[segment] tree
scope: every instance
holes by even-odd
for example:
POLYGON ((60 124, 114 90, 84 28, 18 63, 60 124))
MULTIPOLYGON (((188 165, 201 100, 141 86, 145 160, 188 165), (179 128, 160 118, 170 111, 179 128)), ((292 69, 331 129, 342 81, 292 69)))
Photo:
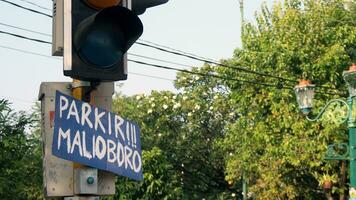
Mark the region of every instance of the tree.
MULTIPOLYGON (((235 51, 233 58, 225 61, 227 65, 247 66, 252 70, 286 78, 284 80, 250 74, 243 74, 233 69, 220 68, 220 74, 233 78, 240 78, 246 80, 253 80, 257 83, 267 83, 275 86, 271 87, 255 84, 243 84, 237 81, 227 81, 236 110, 241 116, 234 124, 229 125, 228 132, 221 144, 227 152, 231 152, 232 156, 226 157, 227 169, 227 179, 234 181, 241 179, 242 171, 247 171, 251 191, 255 199, 322 199, 322 191, 318 185, 318 178, 326 174, 335 174, 340 170, 338 161, 327 162, 323 160, 327 144, 347 140, 346 127, 329 123, 325 120, 319 123, 308 123, 298 109, 292 89, 296 82, 290 81, 300 78, 311 80, 319 86, 316 98, 315 107, 320 107, 329 97, 338 97, 338 95, 331 95, 327 96, 321 94, 344 92, 346 88, 341 75, 343 71, 355 61, 354 46, 356 42, 355 14, 345 7, 344 1, 312 1, 290 0, 275 5, 272 11, 263 5, 261 14, 256 17, 257 24, 247 24, 244 29, 243 40, 243 48, 235 51)), ((352 3, 353 9, 356 3, 352 3)))
POLYGON ((34 122, 34 117, 23 112, 19 112, 17 113, 13 112, 9 105, 8 101, 2 99, 0 102, 0 172, 0 199, 8 200, 17 199, 27 199, 42 199, 42 171, 41 154, 39 134, 29 134, 28 130, 30 130, 34 122))
MULTIPOLYGON (((232 193, 236 193, 236 188, 232 188, 225 179, 223 153, 216 144, 219 138, 223 138, 225 131, 224 126, 236 118, 235 114, 230 111, 229 103, 228 92, 220 80, 207 76, 203 76, 185 73, 179 73, 175 84, 179 92, 175 93, 165 91, 161 92, 152 92, 149 96, 142 95, 138 95, 131 97, 126 97, 120 96, 115 99, 113 109, 120 115, 136 122, 141 126, 141 137, 144 153, 148 153, 157 148, 161 151, 165 158, 164 160, 173 167, 170 171, 161 178, 175 180, 180 186, 175 186, 176 190, 181 191, 182 199, 224 199, 231 197, 232 193)), ((210 74, 215 73, 214 69, 210 65, 206 65, 198 69, 196 68, 192 71, 210 74)), ((150 182, 154 180, 146 179, 146 173, 144 183, 141 184, 143 193, 148 193, 150 182)), ((143 165, 144 171, 149 173, 156 167, 149 165, 147 166, 143 165)), ((118 183, 118 187, 126 187, 126 184, 122 184, 118 183)), ((148 164, 153 163, 148 160, 143 161, 148 164)), ((150 195, 148 199, 154 199, 154 196, 150 195)), ((177 199, 177 197, 169 198, 167 199, 177 199)), ((160 186, 156 185, 158 191, 160 186)), ((145 159, 153 159, 149 157, 145 159)))

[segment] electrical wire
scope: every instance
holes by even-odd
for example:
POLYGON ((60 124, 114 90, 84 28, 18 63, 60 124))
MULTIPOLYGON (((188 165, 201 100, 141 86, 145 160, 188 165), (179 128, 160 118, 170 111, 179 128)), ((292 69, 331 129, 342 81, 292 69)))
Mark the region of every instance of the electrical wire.
POLYGON ((136 44, 147 47, 157 49, 157 50, 173 54, 180 56, 186 57, 192 59, 200 61, 207 63, 213 64, 224 67, 241 71, 248 73, 254 74, 267 77, 280 79, 281 80, 291 82, 298 82, 295 80, 293 80, 281 77, 254 71, 246 68, 234 66, 232 66, 216 62, 211 61, 193 56, 169 50, 163 49, 163 48, 140 42, 136 42, 136 44))
POLYGON ((0 33, 9 35, 23 39, 24 39, 37 42, 48 44, 53 44, 50 42, 38 39, 36 39, 20 35, 4 31, 1 31, 0 29, 0 33))
MULTIPOLYGON (((63 59, 61 58, 47 55, 24 50, 11 47, 0 45, 0 49, 1 48, 9 50, 16 51, 22 53, 33 55, 44 57, 60 61, 63 59)), ((170 81, 174 81, 174 79, 170 79, 162 77, 149 75, 144 74, 140 73, 133 72, 129 72, 129 74, 134 74, 134 75, 146 77, 158 79, 170 81)))
POLYGON ((257 85, 265 86, 270 87, 275 87, 279 89, 293 89, 293 88, 280 85, 275 85, 267 83, 257 82, 246 80, 230 78, 225 77, 214 74, 206 74, 198 72, 195 72, 183 69, 179 69, 166 66, 149 63, 135 60, 129 59, 128 60, 128 61, 148 66, 165 69, 170 70, 178 71, 180 72, 192 74, 201 76, 206 77, 212 77, 224 80, 232 81, 236 81, 246 83, 257 85))
POLYGON ((195 54, 180 50, 176 49, 173 48, 168 46, 162 45, 157 43, 142 39, 138 39, 138 41, 140 41, 150 44, 160 47, 175 51, 181 53, 197 57, 203 59, 209 60, 214 62, 218 62, 219 61, 209 58, 200 56, 195 54))
MULTIPOLYGON (((132 60, 128 60, 131 62, 135 62, 139 64, 147 65, 155 67, 161 68, 188 73, 203 76, 207 76, 207 74, 196 72, 189 71, 187 70, 179 69, 163 66, 152 64, 147 63, 139 61, 132 60)), ((11 47, 0 45, 0 48, 6 49, 28 54, 33 55, 49 58, 57 60, 61 60, 63 59, 51 56, 49 56, 44 54, 36 53, 31 51, 27 51, 11 47)), ((135 75, 153 78, 170 81, 174 81, 173 79, 169 79, 161 77, 148 75, 138 73, 134 72, 130 72, 130 73, 135 75)), ((326 94, 331 95, 340 95, 338 94, 324 92, 321 92, 315 91, 317 93, 324 95, 326 94)), ((209 76, 217 78, 220 78, 220 76, 210 74, 209 76)), ((277 87, 277 89, 281 89, 279 85, 268 85, 270 86, 277 87)), ((284 88, 292 90, 294 88, 284 88)), ((236 80, 239 81, 244 81, 242 80, 236 80)), ((224 78, 225 80, 228 78, 224 78)), ((229 80, 233 80, 235 79, 231 79, 229 80)))
MULTIPOLYGON (((296 80, 286 78, 265 73, 259 72, 254 71, 246 68, 228 65, 222 63, 216 62, 211 61, 197 57, 190 55, 185 54, 178 52, 173 51, 161 48, 153 45, 147 44, 140 42, 136 42, 136 44, 147 47, 151 48, 168 53, 174 54, 180 56, 186 57, 192 59, 215 65, 224 67, 249 73, 261 76, 279 79, 279 80, 284 81, 296 83, 298 83, 298 81, 296 80)), ((324 86, 319 86, 319 85, 315 87, 317 87, 329 90, 337 90, 335 89, 330 87, 324 86)), ((345 95, 345 91, 344 91, 340 93, 333 93, 331 94, 345 95)))
MULTIPOLYGON (((249 81, 245 80, 235 79, 231 79, 217 75, 211 74, 206 74, 197 72, 193 72, 188 70, 182 69, 173 68, 165 66, 153 64, 135 60, 128 59, 128 61, 155 67, 167 69, 187 73, 203 76, 208 76, 217 78, 225 80, 229 80, 236 81, 244 82, 254 84, 262 85, 272 87, 281 87, 278 85, 274 85, 256 82, 249 81)), ((0 45, 0 48, 2 48, 16 51, 29 54, 45 57, 54 59, 58 60, 60 60, 60 58, 57 59, 57 58, 50 56, 46 55, 23 50, 5 46, 0 45)), ((174 80, 161 77, 146 75, 143 76, 161 79, 165 80, 174 81, 174 80)), ((143 75, 141 74, 133 72, 130 72, 130 73, 138 75, 143 75)), ((282 87, 285 88, 287 87, 282 87)), ((292 88, 287 88, 290 89, 292 88)))
POLYGON ((58 60, 62 60, 63 59, 59 58, 52 56, 47 55, 33 52, 32 51, 28 51, 24 50, 11 47, 0 45, 0 48, 11 50, 20 52, 33 55, 44 57, 58 60))
POLYGON ((52 16, 50 15, 36 10, 26 7, 20 5, 9 1, 7 0, 0 0, 1 1, 17 7, 25 10, 30 11, 34 13, 46 16, 52 18, 52 16))
POLYGON ((23 28, 16 26, 11 25, 0 22, 0 26, 1 25, 9 27, 16 29, 25 31, 38 34, 51 37, 53 36, 50 34, 39 32, 32 30, 23 28))
POLYGON ((170 79, 162 77, 155 76, 143 74, 134 72, 129 72, 129 74, 133 74, 134 75, 146 77, 158 79, 169 81, 173 82, 174 80, 175 79, 170 79))
POLYGON ((165 60, 154 58, 150 57, 137 54, 133 53, 126 53, 129 55, 133 56, 147 59, 157 61, 166 63, 176 65, 187 67, 191 68, 195 68, 192 66, 188 65, 175 62, 173 62, 165 60))
MULTIPOLYGON (((136 45, 137 44, 145 46, 169 53, 171 53, 177 55, 184 56, 193 59, 213 64, 225 67, 227 67, 240 70, 246 72, 268 77, 277 78, 284 81, 294 82, 298 82, 295 80, 288 79, 281 77, 272 75, 258 72, 250 70, 249 69, 240 67, 225 65, 221 63, 216 62, 211 59, 206 60, 206 58, 190 53, 189 53, 175 49, 169 47, 145 40, 139 39, 139 41, 142 41, 151 44, 145 44, 140 42, 136 42, 136 45), (174 51, 169 51, 162 48, 168 48, 173 50, 174 51), (158 45, 156 46, 152 46, 154 45, 158 45), (179 52, 174 52, 177 51, 179 52)), ((139 55, 135 54, 131 54, 131 55, 139 57, 158 61, 167 63, 172 64, 189 67, 192 68, 192 66, 185 65, 180 63, 176 63, 159 59, 139 55)), ((10 25, 2 23, 0 23, 2 25, 27 31, 44 35, 49 36, 51 35, 49 34, 41 33, 39 32, 10 25)), ((324 86, 318 86, 316 87, 327 89, 334 90, 336 89, 324 86)), ((2 32, 3 33, 15 36, 18 36, 22 38, 22 36, 14 34, 2 32)), ((52 44, 46 41, 44 41, 38 40, 39 41, 50 44, 52 44)), ((344 95, 345 93, 346 92, 341 92, 343 93, 339 95, 344 95)), ((26 38, 32 40, 34 39, 31 38, 26 38)), ((34 41, 36 40, 35 38, 34 41)))
POLYGON ((25 0, 19 0, 21 1, 32 5, 45 10, 52 11, 52 10, 46 7, 44 7, 35 3, 25 0))
MULTIPOLYGON (((182 51, 166 46, 155 43, 145 40, 140 39, 139 40, 150 44, 140 43, 142 42, 136 42, 136 44, 152 48, 169 53, 177 55, 182 56, 211 64, 241 71, 248 73, 252 73, 253 74, 272 78, 276 78, 280 80, 285 81, 297 83, 299 81, 290 79, 261 72, 254 71, 243 67, 234 66, 228 65, 215 61, 212 59, 206 58, 182 51), (162 49, 165 48, 167 49, 162 49), (171 50, 166 50, 169 49, 171 50)), ((0 0, 1 1, 12 5, 26 10, 52 18, 52 16, 42 12, 25 7, 6 0, 0 0)), ((326 89, 335 90, 335 89, 330 87, 324 86, 317 86, 317 87, 326 89)), ((25 0, 21 0, 23 1, 28 3, 29 2, 25 0)), ((4 34, 8 34, 10 33, 6 33, 4 34)), ((42 40, 38 40, 39 42, 42 40)), ((15 36, 15 34, 12 35, 15 36)), ((46 43, 48 42, 43 42, 46 43)), ((344 91, 343 94, 345 93, 344 91)))
MULTIPOLYGON (((273 87, 278 89, 282 89, 293 90, 294 92, 294 88, 292 87, 283 86, 278 84, 275 85, 266 83, 256 82, 247 80, 243 80, 239 79, 229 78, 213 74, 207 74, 196 72, 191 71, 187 70, 174 68, 160 65, 154 64, 149 63, 135 60, 128 59, 128 61, 148 66, 165 69, 170 70, 178 71, 180 72, 192 74, 197 75, 204 77, 211 77, 229 81, 235 81, 239 82, 252 84, 256 85, 260 85, 269 87, 273 87)), ((319 91, 315 91, 315 92, 324 96, 327 95, 341 95, 338 93, 333 93, 322 91, 324 92, 319 91)))
MULTIPOLYGON (((164 49, 147 44, 146 44, 139 42, 135 42, 138 44, 149 47, 157 49, 162 51, 166 51, 170 53, 183 56, 194 59, 199 60, 210 63, 218 65, 223 65, 220 63, 211 62, 209 61, 194 57, 189 55, 185 55, 178 52, 169 51, 164 49)), ((39 42, 47 44, 52 44, 52 43, 47 41, 31 38, 20 35, 7 32, 3 31, 0 31, 0 33, 1 33, 17 37, 23 39, 31 40, 32 41, 39 42)), ((277 78, 283 80, 289 80, 284 78, 276 76, 264 74, 259 72, 257 72, 243 68, 239 68, 233 67, 235 69, 239 69, 239 70, 251 73, 256 74, 263 76, 267 76, 277 78)), ((344 95, 344 93, 340 94, 341 93, 334 93, 324 92, 326 93, 334 95, 344 95)), ((250 82, 251 84, 257 82, 252 82, 245 80, 235 79, 237 80, 248 83, 250 82)), ((285 87, 287 86, 275 85, 267 84, 265 85, 270 87, 271 86, 285 87)), ((151 58, 150 59, 159 61, 158 60, 160 59, 151 58)), ((138 64, 143 64, 143 62, 139 61, 136 62, 142 62, 138 64)), ((144 57, 148 58, 147 56, 142 56, 140 57, 144 57)), ((187 70, 183 70, 188 73, 187 70)), ((224 65, 230 67, 232 66, 224 65)), ((135 61, 130 60, 133 62, 135 61)), ((167 62, 169 61, 164 61, 167 62)), ((177 64, 179 63, 174 63, 177 64)), ((216 76, 218 75, 213 75, 216 76)), ((287 87, 290 88, 292 87, 287 87)))

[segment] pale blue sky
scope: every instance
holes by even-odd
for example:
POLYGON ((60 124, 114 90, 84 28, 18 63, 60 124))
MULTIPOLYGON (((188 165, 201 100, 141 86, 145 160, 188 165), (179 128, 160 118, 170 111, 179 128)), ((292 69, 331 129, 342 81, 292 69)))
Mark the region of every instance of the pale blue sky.
MULTIPOLYGON (((140 17, 144 25, 144 32, 141 39, 167 46, 217 60, 231 57, 234 49, 241 46, 240 33, 240 17, 239 0, 170 0, 168 3, 148 10, 140 17)), ((0 34, 0 97, 8 99, 13 103, 13 107, 17 110, 28 110, 36 100, 41 82, 54 81, 71 81, 69 77, 64 77, 62 69, 62 60, 54 58, 37 56, 2 48, 1 46, 5 46, 43 54, 50 56, 51 52, 51 46, 5 35, 0 34)), ((1 25, 3 23, 50 34, 52 30, 52 22, 51 18, 21 9, 0 1, 0 31, 6 31, 43 40, 51 41, 51 37, 18 30, 1 25)), ((129 73, 129 77, 122 88, 116 88, 127 95, 142 93, 149 94, 151 90, 174 90, 172 81, 151 78, 129 73)), ((136 45, 134 45, 128 52, 199 67, 201 62, 175 56, 136 45)), ((129 63, 129 72, 162 77, 169 79, 175 79, 175 72, 162 69, 157 69, 137 64, 129 63)), ((249 21, 253 21, 255 11, 259 10, 262 2, 267 2, 270 6, 274 0, 245 0, 245 18, 249 21)), ((51 14, 49 10, 36 7, 21 0, 10 0, 15 3, 51 14)), ((52 7, 52 0, 26 0, 48 8, 52 7)), ((132 56, 128 58, 180 68, 182 67, 139 58, 132 56)))

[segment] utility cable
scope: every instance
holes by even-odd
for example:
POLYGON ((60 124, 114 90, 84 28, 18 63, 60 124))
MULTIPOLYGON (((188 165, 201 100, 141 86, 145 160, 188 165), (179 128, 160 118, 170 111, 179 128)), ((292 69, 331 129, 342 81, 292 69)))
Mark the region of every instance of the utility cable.
POLYGON ((48 44, 52 44, 51 42, 45 41, 44 40, 36 39, 20 35, 4 31, 1 31, 0 29, 0 33, 9 35, 23 39, 29 40, 42 43, 48 44))
MULTIPOLYGON (((0 33, 1 33, 17 37, 23 39, 31 40, 32 41, 39 42, 47 44, 52 44, 52 43, 47 41, 31 38, 20 35, 7 32, 3 31, 0 31, 0 33)), ((176 52, 166 50, 159 47, 156 47, 151 45, 138 42, 135 43, 145 46, 170 52, 177 55, 181 55, 190 58, 188 57, 192 57, 193 56, 186 55, 176 52)), ((250 71, 249 73, 259 74, 262 75, 262 74, 258 72, 257 72, 243 68, 239 68, 240 70, 243 69, 242 71, 250 71)), ((277 85, 266 84, 266 86, 272 87, 270 86, 289 88, 289 89, 292 87, 288 87, 280 85, 281 84, 277 85)), ((221 65, 220 63, 216 63, 201 59, 202 62, 203 61, 213 63, 211 64, 221 65)), ((235 80, 239 80, 239 81, 248 83, 251 81, 237 79, 235 80)), ((340 95, 345 95, 343 94, 333 93, 329 93, 327 94, 340 95)), ((267 76, 274 77, 274 76, 270 75, 267 75, 263 74, 265 76, 267 76)), ((136 62, 140 62, 142 62, 137 64, 143 64, 143 62, 139 61, 136 62)), ((190 72, 188 70, 183 70, 188 73, 190 72)), ((193 59, 200 59, 194 57, 193 59)), ((251 82, 251 84, 253 83, 257 83, 255 82, 251 82)), ((277 78, 281 79, 281 77, 279 77, 277 78)), ((135 61, 130 60, 133 62, 135 62, 135 61)), ((216 76, 218 75, 213 75, 216 76)), ((226 77, 221 77, 224 78, 226 77)), ((156 60, 158 60, 157 58, 156 60)), ((228 66, 227 64, 226 66, 228 66)), ((196 73, 195 71, 194 73, 196 73)), ((201 72, 200 74, 202 74, 201 72)), ((326 91, 325 93, 327 93, 326 91)))
MULTIPOLYGON (((136 44, 152 48, 169 53, 177 55, 182 56, 211 64, 241 71, 248 73, 252 73, 253 74, 272 78, 276 78, 280 80, 297 83, 299 81, 282 77, 255 71, 242 67, 232 66, 220 63, 211 59, 209 59, 189 53, 182 51, 177 50, 166 46, 160 45, 158 47, 158 44, 145 40, 140 40, 151 44, 140 43, 142 42, 136 42, 136 44), (170 50, 166 50, 168 49, 172 49, 170 50), (152 44, 154 45, 149 45, 152 44)), ((0 0, 1 1, 12 5, 26 10, 52 18, 52 16, 45 13, 22 6, 6 0, 0 0)), ((330 87, 324 86, 316 86, 321 88, 335 90, 335 89, 330 87)), ((26 0, 21 0, 24 1, 26 0)))
MULTIPOLYGON (((61 60, 63 59, 59 58, 53 56, 49 56, 44 54, 36 53, 31 51, 27 51, 11 47, 5 46, 0 45, 0 48, 11 50, 27 54, 39 56, 53 59, 57 60, 61 60)), ((129 72, 132 74, 153 78, 159 79, 163 80, 174 81, 174 80, 156 76, 146 75, 138 73, 133 72, 129 72)), ((187 73, 194 74, 202 76, 206 76, 206 74, 196 72, 192 72, 187 70, 183 70, 179 69, 171 68, 171 70, 179 71, 187 73)), ((165 68, 167 69, 171 67, 168 67, 151 64, 148 65, 160 68, 165 68)), ((326 94, 331 95, 339 95, 339 94, 320 92, 316 91, 316 93, 318 93, 324 95, 326 94)), ((135 62, 139 64, 145 64, 143 65, 149 64, 139 61, 128 60, 131 62, 135 62)), ((277 88, 279 88, 279 86, 278 85, 274 85, 273 87, 278 86, 277 88)), ((285 88, 288 89, 293 89, 291 88, 285 88)), ((217 78, 219 77, 213 76, 217 78)), ((239 81, 241 81, 240 79, 239 81)))
POLYGON ((182 66, 186 67, 193 68, 193 66, 188 65, 175 62, 173 62, 165 60, 154 58, 150 57, 137 54, 133 53, 126 53, 129 55, 133 56, 147 59, 157 61, 166 63, 176 65, 182 66))
POLYGON ((180 72, 192 74, 201 76, 206 77, 211 77, 220 79, 225 80, 231 81, 235 81, 252 84, 256 85, 260 85, 270 87, 275 87, 281 89, 293 89, 293 88, 280 85, 275 85, 266 83, 250 81, 248 80, 237 79, 233 78, 229 78, 221 76, 214 74, 206 74, 198 72, 195 72, 183 69, 179 69, 166 66, 149 63, 135 60, 129 59, 128 60, 128 61, 148 66, 170 70, 178 71, 180 72))
MULTIPOLYGON (((47 55, 34 52, 30 51, 28 51, 11 47, 0 45, 0 49, 1 48, 9 50, 16 51, 22 53, 44 57, 57 60, 60 61, 63 59, 61 58, 47 55)), ((170 79, 162 77, 149 75, 133 72, 129 72, 130 74, 134 74, 134 75, 146 77, 158 79, 170 81, 175 81, 172 79, 170 79)))
MULTIPOLYGON (((267 76, 284 80, 288 80, 290 82, 298 82, 295 80, 287 79, 282 77, 256 72, 245 68, 226 65, 219 63, 215 61, 210 61, 213 59, 206 60, 206 58, 182 51, 175 49, 169 47, 145 40, 139 39, 139 41, 141 41, 152 44, 152 45, 142 43, 138 42, 136 42, 137 44, 157 49, 158 50, 163 51, 177 55, 184 56, 193 59, 213 64, 222 66, 236 69, 241 70, 246 72, 260 75, 265 76, 267 76), (160 48, 160 47, 172 49, 173 51, 168 51, 164 49, 160 48), (179 52, 172 52, 174 51, 178 51, 179 52)), ((166 61, 145 56, 143 56, 135 54, 131 54, 131 55, 139 57, 158 61, 167 63, 172 64, 189 67, 192 68, 192 66, 185 65, 183 64, 166 61)), ((2 25, 27 31, 44 35, 48 36, 52 36, 50 34, 42 33, 35 31, 14 26, 2 23, 0 23, 2 25)), ((320 86, 318 85, 317 87, 326 89, 331 90, 336 90, 336 89, 329 87, 324 86, 320 86)), ((345 94, 344 90, 341 95, 345 94)), ((9 33, 14 36, 17 34, 13 34, 9 33)), ((51 44, 45 41, 43 42, 46 43, 51 44)), ((18 36, 22 37, 23 36, 17 35, 18 36)), ((337 93, 332 93, 335 94, 337 93)))
MULTIPOLYGON (((197 75, 204 77, 211 77, 229 81, 235 81, 239 82, 252 84, 256 85, 260 85, 269 87, 273 87, 279 89, 295 90, 294 89, 294 88, 280 85, 276 85, 265 83, 251 81, 238 79, 230 78, 225 77, 213 74, 207 74, 196 72, 191 71, 187 70, 174 68, 160 65, 148 63, 140 61, 128 59, 128 61, 148 66, 165 69, 170 70, 178 71, 180 72, 192 74, 197 75)), ((327 95, 341 95, 337 93, 324 92, 316 91, 314 92, 324 96, 327 95)))
POLYGON ((17 7, 23 9, 30 11, 34 13, 46 16, 52 18, 52 16, 50 15, 36 10, 22 6, 18 4, 11 2, 7 0, 0 0, 1 1, 17 7))
POLYGON ((209 60, 214 62, 218 62, 219 61, 209 58, 200 56, 195 54, 180 50, 172 48, 172 47, 167 46, 163 45, 153 42, 147 40, 139 39, 137 40, 139 41, 150 44, 156 46, 164 48, 175 51, 181 53, 197 57, 203 59, 209 60))
POLYGON ((52 10, 46 7, 44 7, 35 3, 25 0, 19 0, 21 1, 32 5, 42 9, 47 10, 52 12, 52 10))
POLYGON ((133 72, 129 72, 129 74, 133 74, 134 75, 146 77, 158 79, 169 81, 173 82, 174 80, 175 79, 170 79, 162 77, 149 75, 139 73, 133 72))
POLYGON ((37 53, 30 51, 28 51, 16 48, 6 46, 0 45, 0 48, 11 50, 16 51, 23 53, 30 54, 38 56, 45 57, 58 60, 63 60, 60 58, 56 58, 58 57, 51 56, 44 54, 37 53))
MULTIPOLYGON (((223 67, 237 70, 242 71, 248 73, 254 74, 267 77, 274 78, 284 81, 292 82, 295 83, 299 83, 297 82, 299 81, 295 80, 273 75, 260 72, 257 72, 246 68, 228 65, 222 63, 211 61, 205 59, 190 55, 185 54, 178 52, 165 49, 164 49, 160 47, 140 42, 136 42, 136 44, 143 46, 145 46, 151 48, 168 53, 174 54, 176 55, 185 57, 196 60, 223 67)), ((330 87, 324 86, 320 86, 318 85, 317 87, 330 90, 337 90, 335 89, 330 87)), ((345 92, 343 91, 340 95, 344 95, 345 92)))
POLYGON ((1 25, 9 27, 16 29, 25 31, 38 34, 51 37, 53 36, 50 34, 39 32, 32 30, 23 28, 16 26, 11 25, 0 22, 0 26, 1 25))
MULTIPOLYGON (((31 38, 24 36, 16 34, 3 31, 0 30, 0 34, 1 33, 9 35, 23 39, 29 40, 32 41, 39 42, 47 44, 52 44, 52 43, 47 41, 31 38)), ((140 55, 132 53, 127 53, 130 55, 143 58, 154 60, 171 64, 180 65, 180 66, 193 67, 191 66, 182 64, 168 61, 159 59, 152 58, 147 56, 140 55)), ((0 24, 2 24, 1 22, 0 24)))
POLYGON ((224 67, 241 71, 267 77, 280 79, 281 80, 291 82, 298 82, 295 80, 293 80, 281 77, 254 71, 249 69, 235 66, 232 66, 216 62, 211 61, 193 56, 165 49, 163 49, 163 48, 140 42, 136 42, 136 44, 147 47, 156 49, 160 51, 162 51, 180 56, 186 57, 192 59, 200 61, 207 63, 213 64, 224 67))

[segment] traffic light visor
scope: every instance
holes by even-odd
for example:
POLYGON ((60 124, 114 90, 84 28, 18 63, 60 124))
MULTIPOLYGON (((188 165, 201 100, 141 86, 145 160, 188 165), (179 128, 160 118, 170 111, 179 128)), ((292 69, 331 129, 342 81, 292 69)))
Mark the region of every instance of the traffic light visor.
POLYGON ((143 30, 143 26, 141 20, 133 12, 126 8, 119 6, 115 6, 106 8, 82 21, 78 26, 77 30, 74 34, 74 47, 81 59, 85 62, 95 67, 102 68, 109 68, 122 61, 124 55, 127 51, 142 34, 143 30))

